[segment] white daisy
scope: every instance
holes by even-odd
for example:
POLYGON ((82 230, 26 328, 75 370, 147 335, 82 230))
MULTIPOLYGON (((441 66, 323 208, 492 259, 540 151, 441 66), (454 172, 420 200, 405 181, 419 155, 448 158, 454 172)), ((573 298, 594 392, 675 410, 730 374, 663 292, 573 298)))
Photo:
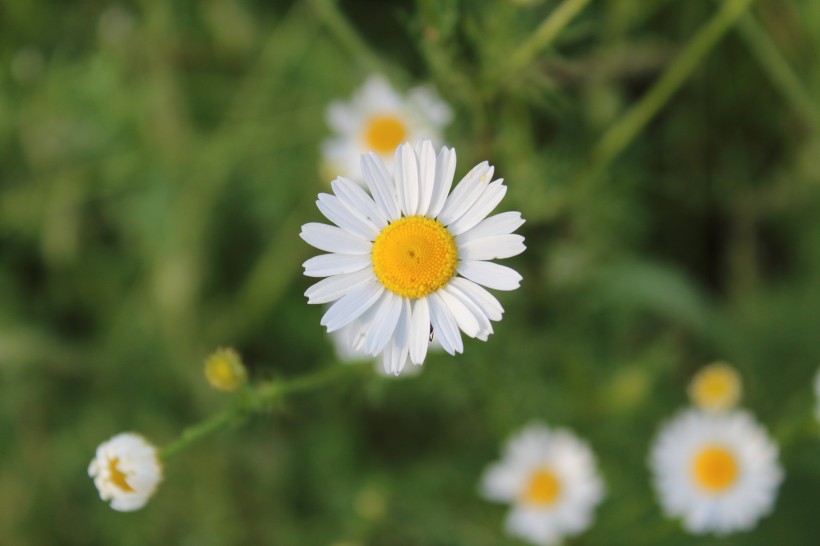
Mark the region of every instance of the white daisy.
POLYGON ((396 175, 391 177, 381 159, 373 153, 362 156, 362 167, 369 194, 349 179, 338 178, 331 183, 335 195, 319 194, 318 208, 335 226, 311 222, 303 226, 300 236, 308 243, 329 253, 305 261, 305 276, 326 278, 305 291, 310 304, 333 303, 320 321, 331 333, 355 322, 354 339, 359 339, 365 353, 372 356, 383 354, 385 369, 397 374, 403 369, 407 356, 415 365, 424 362, 431 335, 438 337, 445 351, 452 355, 464 349, 459 329, 469 336, 484 340, 493 332, 491 321, 501 320, 503 309, 497 299, 479 285, 500 290, 515 290, 522 277, 512 269, 487 261, 514 256, 524 251, 523 237, 511 233, 524 223, 519 212, 508 212, 485 218, 500 203, 507 189, 502 180, 492 182, 493 168, 485 161, 469 172, 450 194, 456 162, 455 151, 445 147, 436 155, 430 141, 422 141, 414 147, 404 143, 395 152, 396 175))
POLYGON ((335 173, 360 181, 362 176, 359 159, 362 154, 372 151, 378 154, 392 172, 393 153, 400 144, 407 141, 414 142, 428 138, 436 144, 440 142, 442 130, 451 120, 451 110, 429 86, 412 88, 405 98, 396 92, 383 76, 371 76, 349 102, 335 101, 328 106, 326 115, 328 124, 336 135, 323 143, 324 172, 330 169, 335 173))
POLYGON ((141 436, 134 433, 121 433, 100 445, 97 449, 95 458, 91 462, 88 469, 89 476, 93 478, 102 500, 109 501, 112 508, 119 511, 133 511, 142 508, 154 493, 162 478, 162 469, 156 448, 141 436))
POLYGON ((562 429, 551 429, 541 424, 531 424, 508 441, 502 460, 492 464, 485 470, 481 483, 481 493, 487 499, 513 505, 506 519, 507 532, 538 545, 558 544, 565 537, 579 534, 591 525, 594 510, 604 497, 604 485, 597 471, 594 455, 588 446, 569 431, 562 429))
POLYGON ((688 393, 693 404, 702 410, 718 412, 730 410, 736 406, 741 396, 742 388, 740 377, 736 370, 724 362, 715 362, 699 370, 689 384, 688 393))
POLYGON ((690 533, 723 535, 753 528, 759 519, 772 510, 783 474, 778 462, 778 449, 762 427, 747 412, 711 413, 690 409, 682 412, 664 426, 652 448, 650 462, 654 476, 654 483, 664 510, 670 517, 681 517, 685 527, 690 533))

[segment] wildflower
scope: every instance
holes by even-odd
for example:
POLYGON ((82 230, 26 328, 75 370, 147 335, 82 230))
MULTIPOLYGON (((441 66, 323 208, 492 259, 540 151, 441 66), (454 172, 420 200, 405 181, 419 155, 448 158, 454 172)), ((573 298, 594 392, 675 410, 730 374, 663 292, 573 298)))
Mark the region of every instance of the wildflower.
POLYGON ((738 373, 734 368, 723 362, 716 362, 699 370, 693 378, 688 387, 688 394, 694 405, 703 410, 716 412, 730 410, 736 405, 740 398, 742 389, 741 381, 738 373))
POLYGON ((502 179, 492 182, 493 168, 485 161, 469 172, 450 194, 455 166, 455 151, 443 146, 437 157, 429 140, 413 146, 404 143, 395 152, 395 176, 391 176, 378 156, 372 153, 362 157, 362 167, 370 195, 352 181, 340 177, 331 183, 334 195, 320 194, 317 204, 322 213, 336 226, 310 222, 302 227, 301 237, 314 247, 329 252, 304 262, 305 276, 326 278, 306 290, 309 303, 333 303, 320 321, 330 334, 356 321, 358 330, 352 333, 368 356, 382 355, 385 369, 396 374, 402 370, 408 357, 416 365, 424 362, 432 331, 450 355, 464 351, 459 329, 470 337, 486 340, 493 331, 490 321, 500 320, 503 310, 496 298, 479 285, 500 290, 515 290, 522 279, 516 271, 488 260, 514 256, 524 251, 523 237, 511 233, 524 223, 519 212, 509 212, 486 218, 507 193, 502 179))
POLYGON ((222 348, 209 355, 205 361, 204 373, 210 385, 216 389, 228 392, 234 391, 244 384, 247 378, 246 371, 239 354, 234 350, 230 348, 222 348))
POLYGON ((411 89, 405 97, 396 92, 383 76, 371 76, 349 102, 335 101, 330 104, 326 112, 327 121, 336 135, 323 143, 323 153, 325 169, 360 182, 362 175, 359 162, 361 154, 374 151, 392 171, 393 152, 403 142, 430 139, 435 143, 440 143, 442 130, 451 120, 451 110, 430 87, 418 87, 411 89))
POLYGON ((134 511, 143 507, 154 493, 162 478, 162 467, 155 447, 141 436, 134 433, 120 433, 97 447, 96 455, 89 465, 88 473, 93 479, 102 500, 109 501, 112 508, 118 511, 134 511))
POLYGON ((777 460, 779 450, 762 427, 747 412, 709 413, 691 409, 682 412, 663 427, 652 448, 650 462, 654 477, 654 483, 664 509, 668 516, 683 518, 684 527, 691 533, 723 535, 753 528, 759 519, 772 510, 783 474, 777 460))
POLYGON ((510 534, 542 546, 560 543, 564 537, 577 535, 591 525, 594 510, 604 497, 604 485, 597 471, 593 453, 586 444, 569 431, 561 429, 552 429, 540 424, 531 424, 508 441, 502 460, 492 464, 486 469, 481 481, 481 493, 487 499, 513 505, 506 519, 506 528, 510 534))

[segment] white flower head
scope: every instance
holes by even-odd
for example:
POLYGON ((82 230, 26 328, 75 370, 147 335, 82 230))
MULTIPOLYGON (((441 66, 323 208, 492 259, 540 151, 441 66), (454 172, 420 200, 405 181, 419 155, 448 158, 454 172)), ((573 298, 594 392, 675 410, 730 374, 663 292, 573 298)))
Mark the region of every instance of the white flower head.
POLYGON ((564 537, 577 535, 591 525, 594 510, 604 497, 604 484, 598 473, 594 456, 588 445, 568 430, 549 428, 540 424, 531 424, 508 441, 501 461, 491 464, 485 471, 481 481, 481 493, 487 499, 513 505, 505 520, 508 533, 540 546, 559 544, 564 537))
POLYGON ((511 233, 524 223, 519 212, 507 212, 486 218, 507 193, 502 180, 492 181, 493 169, 486 161, 473 168, 450 193, 456 164, 455 150, 443 147, 437 157, 430 140, 415 145, 403 144, 395 151, 395 176, 390 175, 380 158, 372 153, 362 156, 362 166, 369 193, 349 179, 338 178, 331 183, 334 195, 320 194, 317 204, 321 212, 335 225, 312 223, 303 225, 300 236, 314 247, 329 252, 304 262, 305 276, 326 278, 306 290, 309 304, 332 303, 320 322, 331 333, 355 323, 351 336, 368 356, 382 355, 385 369, 398 375, 408 359, 415 364, 423 364, 432 334, 451 356, 464 351, 460 330, 470 337, 486 340, 493 330, 490 322, 502 319, 503 307, 483 286, 499 290, 515 290, 522 277, 513 269, 488 261, 514 256, 524 251, 523 237, 511 233))
POLYGON ((759 519, 769 513, 773 508, 783 473, 778 463, 778 449, 762 427, 745 411, 718 413, 689 409, 683 411, 663 426, 651 450, 650 464, 654 475, 654 484, 665 512, 671 517, 683 518, 684 527, 693 534, 712 534, 722 535, 753 528, 759 519))
POLYGON ((393 153, 402 142, 429 139, 436 144, 440 143, 443 128, 450 123, 452 115, 449 106, 441 100, 432 88, 425 86, 411 89, 405 97, 395 91, 384 77, 375 74, 369 78, 360 89, 356 91, 349 102, 335 101, 328 106, 326 114, 327 122, 336 135, 323 143, 323 156, 326 169, 361 182, 362 175, 359 159, 362 154, 373 151, 379 156, 392 171, 393 153))
POLYGON ((133 511, 142 508, 154 493, 162 478, 162 469, 156 448, 141 436, 134 433, 121 433, 101 444, 97 449, 95 458, 91 462, 88 469, 89 476, 93 478, 102 500, 109 501, 112 508, 118 511, 133 511))

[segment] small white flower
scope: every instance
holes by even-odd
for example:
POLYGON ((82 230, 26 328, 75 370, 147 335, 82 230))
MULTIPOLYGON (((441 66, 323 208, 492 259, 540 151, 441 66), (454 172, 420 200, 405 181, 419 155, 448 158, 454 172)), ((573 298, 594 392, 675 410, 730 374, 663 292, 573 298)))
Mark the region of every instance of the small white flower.
POLYGON ((396 92, 384 77, 375 75, 370 77, 349 102, 335 101, 329 105, 326 114, 327 122, 336 135, 323 143, 323 156, 326 165, 325 169, 360 182, 362 177, 359 160, 361 155, 372 151, 379 155, 392 172, 393 151, 403 142, 430 139, 436 144, 440 144, 442 130, 450 121, 452 115, 449 107, 429 86, 412 88, 405 98, 396 92))
POLYGON ((402 370, 408 357, 415 364, 423 364, 428 348, 431 331, 450 355, 464 351, 460 330, 469 336, 485 341, 493 331, 491 321, 501 320, 503 309, 498 301, 480 285, 499 290, 517 289, 522 278, 515 270, 488 261, 514 256, 524 251, 523 237, 511 233, 524 223, 519 212, 503 213, 487 218, 507 193, 502 180, 491 181, 494 169, 484 161, 468 173, 450 194, 456 162, 454 150, 443 147, 437 157, 430 141, 402 145, 395 151, 395 177, 390 175, 380 158, 372 153, 361 158, 369 194, 353 181, 339 177, 330 184, 335 195, 321 194, 317 203, 320 210, 335 226, 312 222, 303 226, 300 236, 315 248, 329 252, 304 262, 305 276, 326 278, 310 287, 305 294, 311 304, 333 303, 320 321, 330 333, 355 323, 352 336, 369 356, 383 355, 385 369, 397 375, 402 370))
POLYGON ((154 493, 162 478, 162 469, 156 448, 141 436, 134 433, 121 433, 100 445, 97 449, 95 458, 91 462, 88 469, 89 476, 93 478, 102 500, 109 501, 112 508, 119 511, 133 511, 142 508, 154 493))
POLYGON ((502 460, 492 464, 485 470, 481 483, 481 493, 487 499, 513 505, 506 519, 506 528, 510 534, 541 546, 560 543, 563 538, 579 534, 591 525, 594 510, 604 497, 604 485, 597 471, 594 455, 589 447, 572 433, 563 429, 551 429, 541 424, 531 424, 508 441, 502 460))
POLYGON ((652 448, 650 462, 654 477, 654 484, 665 512, 671 517, 681 517, 685 527, 690 533, 723 535, 753 528, 759 519, 769 513, 773 508, 783 473, 778 463, 778 449, 762 427, 747 412, 709 413, 689 408, 664 425, 652 448))

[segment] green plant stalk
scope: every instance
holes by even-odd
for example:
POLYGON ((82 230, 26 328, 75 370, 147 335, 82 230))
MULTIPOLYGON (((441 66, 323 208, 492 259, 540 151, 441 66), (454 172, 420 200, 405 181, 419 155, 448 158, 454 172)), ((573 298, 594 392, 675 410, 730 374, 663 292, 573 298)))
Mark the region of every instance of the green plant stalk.
POLYGON ((745 12, 753 0, 726 0, 720 9, 698 32, 688 43, 681 53, 646 94, 625 114, 606 131, 592 152, 592 160, 585 176, 593 178, 599 174, 626 148, 688 78, 708 53, 745 12))
POLYGON ((750 14, 745 14, 739 19, 738 28, 741 36, 777 91, 788 101, 797 113, 815 133, 820 133, 820 110, 812 97, 807 91, 766 31, 750 14))
POLYGON ((241 422, 252 414, 262 411, 275 401, 283 399, 290 395, 313 390, 348 374, 352 371, 363 367, 334 364, 317 372, 288 380, 273 380, 239 391, 233 404, 224 410, 198 423, 183 430, 179 437, 159 450, 159 458, 165 461, 199 441, 227 427, 241 422))
POLYGON ((562 30, 576 17, 591 0, 564 0, 538 27, 535 31, 511 56, 502 77, 499 82, 507 81, 510 76, 516 73, 532 62, 538 53, 549 47, 562 30))

